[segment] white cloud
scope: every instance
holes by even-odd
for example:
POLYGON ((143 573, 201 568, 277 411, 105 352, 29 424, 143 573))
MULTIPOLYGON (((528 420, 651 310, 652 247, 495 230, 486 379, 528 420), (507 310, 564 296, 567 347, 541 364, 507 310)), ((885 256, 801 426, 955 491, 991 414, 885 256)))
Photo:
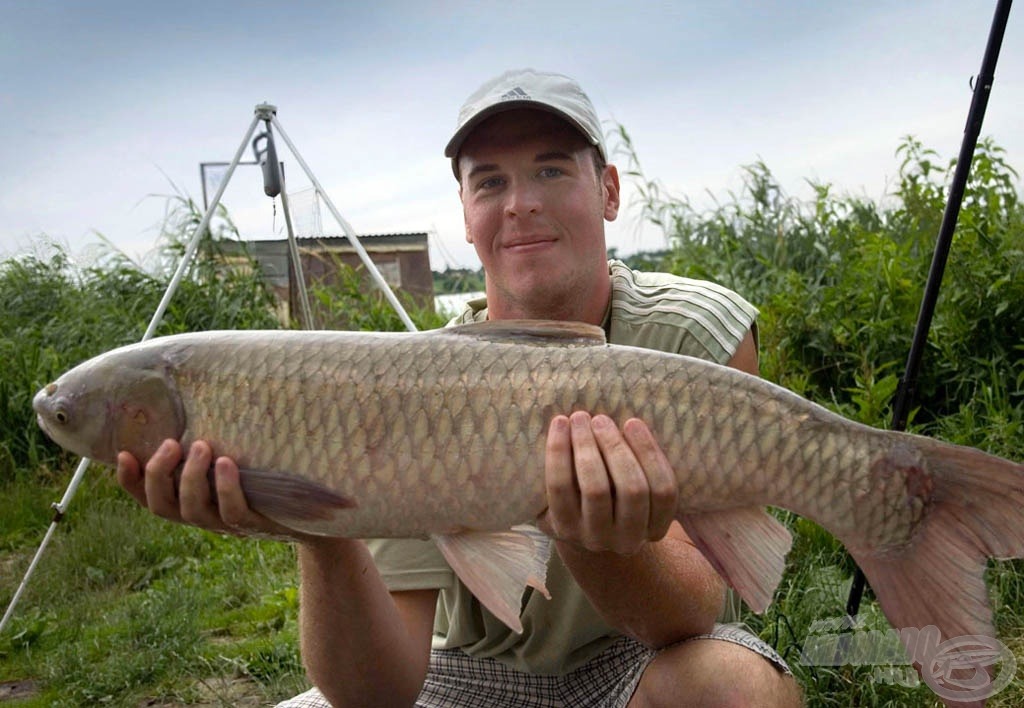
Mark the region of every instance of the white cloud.
MULTIPOLYGON (((441 152, 461 101, 479 82, 511 66, 530 66, 561 71, 579 78, 604 117, 618 120, 631 132, 647 174, 697 201, 739 186, 740 166, 762 158, 790 191, 798 191, 807 177, 833 183, 840 190, 879 196, 897 169, 894 151, 902 135, 913 134, 947 157, 957 152, 970 97, 967 80, 978 70, 993 6, 979 0, 860 4, 732 2, 693 4, 577 2, 483 5, 467 2, 343 4, 310 2, 289 4, 186 3, 171 17, 159 6, 105 1, 85 9, 70 0, 10 11, 0 43, 0 67, 12 83, 0 95, 6 121, 0 180, 0 256, 22 249, 41 231, 78 247, 99 231, 131 254, 151 250, 163 204, 146 196, 172 191, 167 179, 200 199, 198 162, 231 158, 259 101, 275 102, 285 129, 344 215, 358 231, 436 230, 447 249, 464 264, 475 265, 474 253, 464 241, 454 185, 441 152)), ((1015 112, 1024 101, 1023 30, 1010 19, 984 129, 1006 148, 1012 165, 1024 155, 1024 129, 1015 112)), ((271 235, 278 227, 257 180, 239 176, 240 191, 227 201, 247 235, 271 235)), ((609 227, 609 243, 626 252, 634 245, 660 246, 661 236, 648 225, 637 243, 633 213, 609 227)), ((287 163, 290 184, 301 187, 298 164, 287 163)))

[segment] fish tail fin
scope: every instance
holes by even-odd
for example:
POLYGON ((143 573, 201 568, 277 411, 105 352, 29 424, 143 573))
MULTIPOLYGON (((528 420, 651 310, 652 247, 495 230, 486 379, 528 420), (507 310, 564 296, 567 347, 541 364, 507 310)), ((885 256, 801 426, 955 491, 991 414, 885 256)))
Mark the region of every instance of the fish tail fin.
POLYGON ((908 492, 925 500, 925 511, 911 540, 903 548, 875 551, 848 547, 870 584, 879 603, 925 681, 941 698, 961 704, 984 700, 1002 687, 997 685, 1006 673, 1007 648, 996 639, 984 576, 987 558, 1007 559, 1024 557, 1024 466, 969 448, 917 437, 915 445, 923 458, 922 468, 907 476, 908 492), (992 677, 994 663, 1004 659, 1001 674, 992 677))

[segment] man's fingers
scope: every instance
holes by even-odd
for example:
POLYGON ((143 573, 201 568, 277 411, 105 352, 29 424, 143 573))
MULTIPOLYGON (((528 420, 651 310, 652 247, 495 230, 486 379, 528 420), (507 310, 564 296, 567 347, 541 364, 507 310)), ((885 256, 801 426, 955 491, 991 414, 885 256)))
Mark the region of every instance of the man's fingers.
POLYGON ((176 440, 165 440, 146 464, 144 474, 145 503, 154 514, 170 520, 181 520, 174 477, 174 472, 182 457, 181 446, 176 440))
POLYGON ((191 447, 182 470, 179 486, 180 517, 187 523, 215 530, 223 528, 216 504, 211 494, 208 474, 212 464, 212 449, 205 441, 196 441, 191 447))
POLYGON ((594 435, 590 415, 584 412, 574 412, 570 417, 573 458, 579 487, 583 543, 587 547, 593 549, 607 547, 611 539, 614 517, 611 484, 600 449, 594 435))
POLYGON ((276 523, 249 508, 241 483, 241 474, 235 462, 227 457, 218 457, 214 462, 212 446, 204 441, 194 441, 182 465, 182 448, 176 440, 165 440, 141 471, 137 459, 130 453, 122 451, 117 458, 117 478, 122 487, 143 506, 162 518, 189 524, 212 531, 285 540, 311 541, 314 537, 276 523), (179 464, 182 471, 177 475, 179 464))
POLYGON ((639 461, 645 475, 649 498, 648 540, 660 540, 665 534, 676 515, 678 504, 678 482, 673 468, 645 422, 636 419, 629 419, 623 427, 624 437, 639 461))
POLYGON ((622 553, 635 552, 649 537, 650 491, 644 469, 615 423, 606 416, 594 416, 592 423, 595 438, 602 454, 614 494, 614 522, 616 531, 612 549, 622 553))
POLYGON ((141 506, 146 507, 146 499, 144 477, 137 460, 132 454, 125 452, 120 452, 117 458, 117 481, 141 506))
POLYGON ((220 518, 225 525, 232 528, 242 526, 252 514, 246 500, 240 484, 240 473, 238 467, 232 459, 225 457, 219 457, 215 464, 215 480, 220 518))
POLYGON ((621 430, 612 419, 605 415, 590 416, 587 412, 576 411, 567 419, 559 415, 550 423, 546 447, 546 487, 549 507, 538 523, 542 529, 556 538, 571 541, 592 550, 611 550, 621 553, 635 553, 645 542, 660 540, 666 533, 676 514, 678 487, 673 469, 645 423, 637 419, 629 419, 621 430))
POLYGON ((538 525, 544 532, 557 537, 570 525, 575 525, 579 516, 579 493, 575 477, 569 419, 565 416, 557 416, 550 422, 546 446, 545 469, 545 480, 548 504, 548 510, 538 521, 538 525))

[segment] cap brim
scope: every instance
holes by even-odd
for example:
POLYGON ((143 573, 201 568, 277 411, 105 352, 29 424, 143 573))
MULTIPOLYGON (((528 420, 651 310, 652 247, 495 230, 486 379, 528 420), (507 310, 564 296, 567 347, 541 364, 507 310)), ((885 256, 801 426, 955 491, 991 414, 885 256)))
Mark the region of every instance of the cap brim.
POLYGON ((445 147, 444 156, 451 158, 456 158, 462 145, 472 131, 487 119, 497 114, 511 110, 520 109, 539 110, 553 114, 565 120, 584 136, 589 143, 596 145, 600 145, 575 118, 564 112, 539 101, 533 100, 508 100, 487 107, 481 110, 460 127, 445 147))

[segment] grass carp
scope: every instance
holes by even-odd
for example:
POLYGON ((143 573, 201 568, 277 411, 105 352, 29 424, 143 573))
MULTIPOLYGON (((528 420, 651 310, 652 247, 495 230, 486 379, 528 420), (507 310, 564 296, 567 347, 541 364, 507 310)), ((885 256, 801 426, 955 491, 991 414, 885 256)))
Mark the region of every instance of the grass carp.
POLYGON ((519 632, 519 601, 526 583, 542 589, 548 550, 545 536, 523 529, 546 509, 543 469, 546 427, 553 416, 579 410, 606 414, 621 424, 631 416, 645 420, 674 466, 679 485, 678 520, 721 575, 756 612, 766 609, 780 580, 791 539, 788 530, 764 510, 765 504, 787 509, 817 522, 843 543, 863 570, 894 628, 938 627, 942 638, 995 635, 984 580, 985 559, 1024 557, 1024 466, 969 448, 904 433, 883 431, 849 421, 767 381, 703 360, 606 343, 601 329, 576 323, 499 321, 418 333, 239 331, 175 335, 117 349, 79 365, 39 392, 33 400, 39 423, 53 441, 76 453, 111 465, 122 448, 145 462, 164 438, 209 441, 216 455, 232 456, 241 468, 243 489, 252 508, 285 526, 307 533, 355 537, 434 537, 453 569, 493 613, 519 632))

